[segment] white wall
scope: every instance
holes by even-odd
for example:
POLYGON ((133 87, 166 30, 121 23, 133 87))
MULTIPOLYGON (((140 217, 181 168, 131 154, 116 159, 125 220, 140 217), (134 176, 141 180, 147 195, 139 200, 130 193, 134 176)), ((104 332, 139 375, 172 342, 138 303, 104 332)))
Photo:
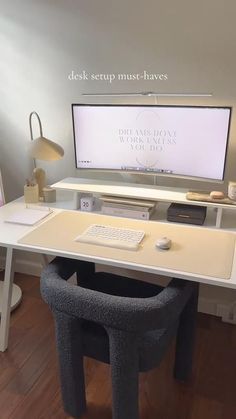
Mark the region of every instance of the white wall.
MULTIPOLYGON (((47 171, 49 183, 74 174, 74 160, 70 104, 74 102, 90 102, 82 97, 82 93, 101 92, 133 92, 137 91, 182 92, 211 92, 214 97, 206 99, 171 99, 167 100, 159 99, 159 103, 178 103, 212 105, 228 105, 235 106, 236 96, 236 59, 235 50, 236 28, 235 24, 236 4, 234 0, 229 0, 225 3, 220 0, 199 0, 195 2, 187 0, 171 1, 141 0, 86 0, 15 0, 10 1, 2 0, 0 19, 0 163, 6 190, 6 199, 10 200, 22 194, 24 180, 31 175, 32 163, 27 154, 29 139, 28 117, 30 112, 34 110, 40 114, 46 136, 61 144, 65 150, 64 160, 48 164, 40 163, 47 171), (90 73, 139 73, 145 70, 150 73, 168 73, 168 81, 115 81, 111 84, 103 81, 69 81, 68 76, 72 70, 79 73, 84 70, 90 73)), ((236 179, 235 157, 236 153, 236 117, 233 113, 226 178, 236 179)), ((142 101, 150 103, 154 99, 146 98, 142 101)), ((184 186, 193 186, 186 182, 179 182, 184 186)), ((109 103, 112 99, 104 98, 103 102, 109 103)), ((209 155, 209 164, 215 164, 211 160, 209 155)), ((112 101, 120 102, 119 98, 112 101)))
MULTIPOLYGON (((3 0, 1 4, 0 27, 1 56, 0 69, 0 163, 6 188, 6 196, 8 200, 21 195, 24 182, 31 172, 32 163, 26 153, 29 141, 28 114, 35 109, 41 116, 45 135, 59 142, 65 149, 65 158, 61 161, 49 164, 42 163, 47 170, 50 182, 74 173, 74 161, 70 103, 87 101, 80 95, 84 92, 150 91, 173 92, 213 92, 213 97, 209 99, 170 99, 169 103, 190 103, 234 105, 236 96, 235 76, 236 72, 236 58, 234 52, 236 31, 234 19, 236 10, 236 3, 232 0, 227 1, 227 6, 220 0, 201 0, 197 2, 182 0, 175 2, 168 0, 164 2, 148 0, 144 2, 135 0, 122 0, 118 2, 109 0, 91 1, 33 0, 14 0, 10 2, 3 0), (79 72, 84 70, 90 73, 136 73, 145 70, 150 73, 168 73, 168 81, 135 81, 123 82, 115 80, 112 84, 101 81, 68 81, 68 75, 73 70, 79 72)), ((235 117, 233 117, 231 133, 231 143, 226 176, 235 179, 236 175, 234 166, 236 141, 235 136, 235 117)), ((153 99, 146 98, 145 101, 150 103, 153 99)), ((163 98, 159 103, 168 103, 163 98)), ((104 102, 112 101, 105 98, 104 102)))

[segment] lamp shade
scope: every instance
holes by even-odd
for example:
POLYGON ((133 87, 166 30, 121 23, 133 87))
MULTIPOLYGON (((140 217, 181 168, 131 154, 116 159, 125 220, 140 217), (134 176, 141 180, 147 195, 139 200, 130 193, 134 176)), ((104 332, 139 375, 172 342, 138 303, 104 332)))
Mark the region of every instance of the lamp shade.
POLYGON ((58 160, 63 157, 64 153, 63 148, 54 142, 50 140, 43 136, 42 124, 39 115, 35 111, 30 114, 29 118, 29 122, 31 142, 29 150, 30 155, 34 160, 35 167, 36 167, 35 160, 36 159, 48 161, 58 160), (33 115, 36 117, 39 125, 40 136, 35 139, 33 138, 32 119, 33 115))
POLYGON ((49 161, 58 160, 62 158, 64 154, 64 151, 62 147, 54 142, 42 136, 37 138, 32 141, 31 142, 29 151, 32 158, 40 160, 49 161))

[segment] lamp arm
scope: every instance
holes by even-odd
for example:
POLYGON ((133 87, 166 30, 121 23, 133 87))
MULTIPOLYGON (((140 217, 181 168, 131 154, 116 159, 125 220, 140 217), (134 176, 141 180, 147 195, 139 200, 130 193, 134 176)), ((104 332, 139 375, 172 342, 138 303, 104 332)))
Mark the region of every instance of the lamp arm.
POLYGON ((37 112, 33 111, 35 112, 31 112, 29 118, 29 123, 30 131, 31 141, 33 141, 33 137, 32 122, 32 118, 34 114, 37 117, 39 125, 40 133, 40 137, 44 136, 43 135, 42 126, 40 118, 37 112))

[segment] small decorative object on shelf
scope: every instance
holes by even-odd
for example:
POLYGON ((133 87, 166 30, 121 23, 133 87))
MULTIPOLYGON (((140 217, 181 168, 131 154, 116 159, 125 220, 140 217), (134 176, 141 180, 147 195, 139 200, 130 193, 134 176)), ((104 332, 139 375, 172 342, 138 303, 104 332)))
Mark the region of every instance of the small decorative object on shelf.
POLYGON ((52 188, 49 186, 42 188, 44 202, 51 203, 56 201, 56 189, 54 188, 52 188))
POLYGON ((228 185, 228 197, 234 201, 236 201, 236 181, 230 181, 228 185))
POLYGON ((220 191, 211 191, 210 194, 210 198, 215 199, 219 199, 217 200, 223 199, 225 198, 224 193, 220 191))
POLYGON ((199 201, 212 203, 227 204, 235 205, 235 204, 234 200, 233 200, 228 197, 223 197, 223 192, 213 191, 211 193, 203 192, 198 192, 190 191, 186 193, 186 199, 192 201, 199 201), (217 195, 217 198, 216 196, 216 192, 221 195, 217 195), (213 193, 213 197, 212 195, 213 193))
POLYGON ((24 195, 25 203, 37 203, 39 200, 39 191, 38 184, 31 181, 27 179, 26 182, 26 184, 24 186, 24 195))
POLYGON ((95 200, 93 196, 88 196, 86 197, 82 197, 80 201, 80 207, 81 211, 87 211, 89 212, 94 210, 95 204, 95 200))
POLYGON ((192 205, 186 204, 172 203, 169 207, 167 211, 167 220, 171 222, 187 223, 188 224, 203 225, 206 217, 207 209, 206 207, 202 206, 192 205))

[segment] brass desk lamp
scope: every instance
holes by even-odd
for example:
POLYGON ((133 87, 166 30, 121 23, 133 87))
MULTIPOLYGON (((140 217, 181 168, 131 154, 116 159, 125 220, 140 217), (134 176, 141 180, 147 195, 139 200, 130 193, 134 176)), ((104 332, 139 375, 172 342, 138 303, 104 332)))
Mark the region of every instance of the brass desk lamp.
POLYGON ((39 116, 37 112, 31 112, 29 118, 30 135, 31 139, 30 154, 34 161, 34 168, 33 175, 39 187, 39 197, 43 197, 43 189, 46 185, 46 176, 45 171, 41 168, 36 168, 36 159, 47 161, 51 161, 58 160, 62 158, 64 154, 63 148, 59 145, 43 136, 42 124, 39 116), (37 118, 39 125, 40 136, 35 139, 33 138, 32 119, 33 115, 37 118))

